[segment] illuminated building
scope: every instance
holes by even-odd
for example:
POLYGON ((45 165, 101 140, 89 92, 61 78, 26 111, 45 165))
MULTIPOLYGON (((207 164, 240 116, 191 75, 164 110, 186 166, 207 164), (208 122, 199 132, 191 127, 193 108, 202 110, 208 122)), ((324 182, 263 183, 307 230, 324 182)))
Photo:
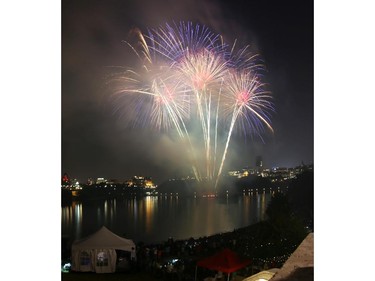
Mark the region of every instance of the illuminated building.
POLYGON ((71 181, 67 173, 64 173, 63 177, 62 178, 62 185, 63 187, 67 187, 70 186, 71 182, 71 181))
POLYGON ((156 188, 156 186, 151 179, 152 178, 149 178, 145 180, 145 186, 143 187, 147 188, 152 189, 156 188))
POLYGON ((229 176, 238 177, 240 176, 240 171, 230 171, 228 172, 229 176))
POLYGON ((127 186, 129 187, 133 187, 150 188, 156 188, 156 186, 153 182, 151 178, 151 177, 138 176, 134 176, 133 178, 127 181, 126 182, 127 186))
POLYGON ((261 172, 261 176, 264 177, 269 177, 270 175, 270 169, 265 169, 261 172))
POLYGON ((97 178, 96 183, 97 184, 107 183, 107 180, 104 178, 97 178))
POLYGON ((261 156, 257 156, 256 159, 256 161, 255 161, 257 173, 261 173, 263 169, 263 163, 262 158, 261 156))

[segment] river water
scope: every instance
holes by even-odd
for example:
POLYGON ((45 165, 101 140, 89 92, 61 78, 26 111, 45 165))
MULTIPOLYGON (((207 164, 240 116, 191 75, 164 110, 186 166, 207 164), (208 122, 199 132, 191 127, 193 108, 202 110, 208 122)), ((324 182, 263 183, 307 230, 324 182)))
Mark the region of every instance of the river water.
POLYGON ((70 205, 62 206, 61 213, 62 238, 72 241, 85 237, 95 232, 103 225, 118 235, 131 239, 135 242, 158 243, 165 241, 170 237, 176 240, 180 239, 197 238, 230 231, 252 224, 265 219, 265 212, 267 205, 271 198, 271 193, 254 193, 250 192, 241 196, 218 198, 183 198, 175 196, 168 196, 99 200, 83 202, 74 202, 70 205))

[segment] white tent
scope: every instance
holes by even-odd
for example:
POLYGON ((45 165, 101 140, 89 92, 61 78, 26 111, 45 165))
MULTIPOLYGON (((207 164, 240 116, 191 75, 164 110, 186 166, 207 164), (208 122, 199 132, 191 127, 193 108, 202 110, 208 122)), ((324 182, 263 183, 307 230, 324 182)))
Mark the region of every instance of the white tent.
POLYGON ((100 273, 106 273, 115 272, 116 268, 116 261, 117 257, 116 250, 130 251, 132 260, 136 258, 135 251, 135 245, 133 241, 128 239, 123 238, 115 234, 104 226, 95 233, 83 239, 74 241, 72 245, 72 270, 77 271, 88 272, 90 271, 100 273))

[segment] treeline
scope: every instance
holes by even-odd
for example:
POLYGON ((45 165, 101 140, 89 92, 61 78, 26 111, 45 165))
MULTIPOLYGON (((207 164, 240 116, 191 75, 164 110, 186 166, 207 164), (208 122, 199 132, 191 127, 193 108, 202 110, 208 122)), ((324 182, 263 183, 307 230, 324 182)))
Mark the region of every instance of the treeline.
POLYGON ((218 196, 227 195, 240 195, 251 190, 255 191, 262 192, 264 188, 267 189, 267 193, 270 189, 275 190, 279 189, 284 191, 288 186, 291 180, 287 180, 274 182, 269 178, 252 175, 250 176, 241 178, 240 179, 228 176, 221 178, 216 188, 215 187, 215 181, 207 181, 203 180, 199 182, 195 180, 174 180, 165 182, 159 185, 157 189, 158 193, 167 194, 176 194, 184 196, 190 196, 206 194, 214 194, 218 196))

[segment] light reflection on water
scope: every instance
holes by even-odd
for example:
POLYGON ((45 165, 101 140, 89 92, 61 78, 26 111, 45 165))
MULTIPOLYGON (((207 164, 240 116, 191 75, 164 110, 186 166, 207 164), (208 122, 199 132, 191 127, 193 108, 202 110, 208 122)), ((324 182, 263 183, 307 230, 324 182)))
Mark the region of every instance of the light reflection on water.
POLYGON ((252 224, 265 219, 265 211, 268 203, 271 198, 271 194, 262 191, 237 197, 211 198, 183 198, 175 196, 111 199, 78 203, 73 201, 72 205, 62 207, 61 212, 62 235, 72 241, 83 238, 95 232, 103 225, 118 235, 132 239, 136 242, 142 241, 146 243, 160 242, 165 241, 170 237, 177 239, 187 239, 191 237, 196 238, 229 231, 252 224))

